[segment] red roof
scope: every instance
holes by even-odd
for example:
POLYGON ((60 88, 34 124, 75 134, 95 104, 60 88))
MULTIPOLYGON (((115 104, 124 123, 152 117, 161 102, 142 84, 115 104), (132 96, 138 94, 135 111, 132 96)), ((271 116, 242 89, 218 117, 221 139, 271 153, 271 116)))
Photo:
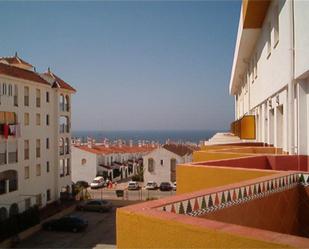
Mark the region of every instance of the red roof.
POLYGON ((56 83, 60 88, 65 89, 76 92, 76 90, 71 86, 49 70, 47 71, 49 72, 44 73, 44 75, 52 77, 55 81, 54 83, 56 83))
POLYGON ((34 66, 29 63, 23 60, 16 55, 13 57, 0 57, 0 60, 5 60, 7 63, 15 65, 13 64, 23 64, 30 67, 32 67, 34 66))
POLYGON ((28 70, 13 66, 2 63, 0 63, 0 74, 23 79, 33 81, 44 84, 50 85, 47 81, 42 78, 39 74, 33 71, 28 70))
POLYGON ((106 147, 103 145, 93 145, 92 148, 90 148, 86 145, 83 145, 74 147, 96 154, 102 154, 121 153, 138 153, 149 152, 157 148, 149 145, 141 146, 142 147, 136 146, 132 146, 132 147, 125 145, 121 146, 123 147, 115 146, 106 147))

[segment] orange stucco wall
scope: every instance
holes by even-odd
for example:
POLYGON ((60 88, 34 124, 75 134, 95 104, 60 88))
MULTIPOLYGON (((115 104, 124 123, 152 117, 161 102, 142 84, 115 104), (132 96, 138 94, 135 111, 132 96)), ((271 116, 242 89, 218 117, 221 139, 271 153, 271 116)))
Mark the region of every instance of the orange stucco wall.
POLYGON ((185 224, 181 222, 173 220, 149 216, 141 213, 137 213, 123 209, 117 209, 116 225, 117 229, 117 249, 132 248, 291 248, 288 246, 264 241, 224 232, 219 229, 209 229, 195 225, 185 224))
POLYGON ((257 170, 235 169, 201 166, 183 165, 179 165, 177 168, 176 181, 177 179, 177 194, 187 193, 209 188, 214 187, 221 186, 242 181, 256 178, 273 174, 275 173, 271 171, 257 170))

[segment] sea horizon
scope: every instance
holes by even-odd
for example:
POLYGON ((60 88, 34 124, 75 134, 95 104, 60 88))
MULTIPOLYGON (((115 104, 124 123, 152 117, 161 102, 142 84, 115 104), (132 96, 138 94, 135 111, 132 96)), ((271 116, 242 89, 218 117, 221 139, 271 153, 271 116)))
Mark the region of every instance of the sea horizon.
POLYGON ((216 132, 225 132, 221 130, 108 130, 73 130, 72 133, 72 137, 76 137, 80 138, 85 142, 88 137, 94 138, 97 142, 99 142, 106 138, 112 141, 114 140, 121 139, 127 141, 132 140, 135 144, 139 140, 153 141, 161 143, 165 143, 168 139, 174 142, 189 142, 198 144, 201 141, 207 140, 212 137, 216 132))

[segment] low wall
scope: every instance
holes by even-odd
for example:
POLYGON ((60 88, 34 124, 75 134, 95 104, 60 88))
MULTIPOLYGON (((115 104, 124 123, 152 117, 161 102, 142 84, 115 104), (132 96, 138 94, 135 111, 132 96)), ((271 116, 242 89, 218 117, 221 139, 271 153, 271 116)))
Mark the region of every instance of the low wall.
POLYGON ((179 165, 176 170, 177 170, 176 178, 177 182, 177 195, 180 194, 192 192, 213 187, 221 186, 242 181, 256 178, 273 174, 276 172, 261 170, 235 169, 203 166, 189 165, 179 165))
MULTIPOLYGON (((288 246, 277 244, 243 236, 239 236, 222 231, 224 226, 218 227, 215 229, 211 227, 212 221, 208 222, 210 227, 209 228, 199 226, 198 218, 195 218, 197 224, 186 224, 182 222, 178 222, 175 216, 173 220, 165 218, 163 213, 162 218, 154 217, 142 214, 131 212, 124 209, 117 209, 116 224, 117 229, 116 233, 118 249, 131 248, 213 248, 291 248, 288 246), (138 228, 138 231, 132 232, 134 228, 138 228)), ((194 218, 181 215, 177 216, 183 216, 178 219, 194 219, 194 218)))

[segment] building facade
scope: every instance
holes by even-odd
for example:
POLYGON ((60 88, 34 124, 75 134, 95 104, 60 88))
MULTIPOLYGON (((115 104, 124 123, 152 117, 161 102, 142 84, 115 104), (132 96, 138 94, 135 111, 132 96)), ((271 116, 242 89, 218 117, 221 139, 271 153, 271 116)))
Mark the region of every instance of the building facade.
POLYGON ((75 91, 74 89, 49 70, 45 73, 37 73, 32 65, 22 60, 17 54, 13 57, 0 57, 0 183, 0 201, 1 217, 4 218, 14 213, 23 211, 36 204, 41 207, 60 198, 60 192, 69 191, 71 187, 70 152, 70 144, 71 96, 75 91), (58 141, 65 141, 63 145, 58 141))
POLYGON ((155 149, 155 147, 148 145, 142 145, 138 146, 132 145, 122 145, 112 146, 105 144, 95 144, 90 141, 87 145, 76 145, 72 146, 72 179, 74 182, 79 181, 85 181, 89 183, 97 176, 102 176, 107 179, 107 178, 113 181, 117 181, 131 177, 137 173, 139 166, 142 166, 142 157, 147 153, 155 149))
POLYGON ((185 145, 177 144, 166 144, 154 150, 143 157, 144 167, 144 182, 146 183, 150 181, 153 181, 160 185, 163 182, 171 182, 171 183, 176 181, 176 166, 179 164, 190 162, 192 161, 192 155, 194 150, 190 147, 185 145))
POLYGON ((309 3, 305 1, 286 0, 254 1, 246 0, 242 5, 230 84, 230 93, 235 96, 235 116, 236 120, 248 115, 255 115, 255 134, 256 141, 270 144, 292 154, 309 154, 309 143, 307 134, 309 130, 308 111, 309 105, 308 98, 309 90, 308 86, 309 76, 309 35, 304 31, 309 29, 309 3))

